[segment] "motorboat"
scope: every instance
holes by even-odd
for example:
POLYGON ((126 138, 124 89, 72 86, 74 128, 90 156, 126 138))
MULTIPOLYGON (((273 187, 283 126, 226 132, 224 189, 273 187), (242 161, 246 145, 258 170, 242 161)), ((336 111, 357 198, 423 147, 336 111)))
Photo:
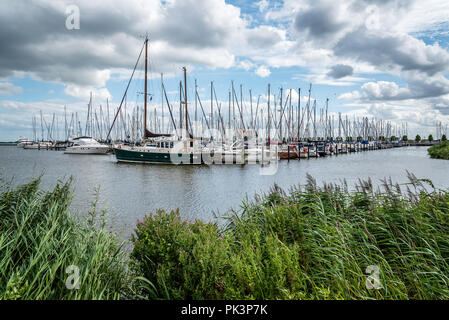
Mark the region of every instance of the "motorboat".
POLYGON ((25 145, 29 145, 33 143, 33 142, 28 139, 29 138, 19 137, 18 144, 17 142, 17 147, 22 148, 24 148, 25 145))
POLYGON ((66 154, 107 154, 111 149, 108 145, 100 143, 91 137, 85 136, 74 138, 69 139, 69 145, 64 152, 66 154))

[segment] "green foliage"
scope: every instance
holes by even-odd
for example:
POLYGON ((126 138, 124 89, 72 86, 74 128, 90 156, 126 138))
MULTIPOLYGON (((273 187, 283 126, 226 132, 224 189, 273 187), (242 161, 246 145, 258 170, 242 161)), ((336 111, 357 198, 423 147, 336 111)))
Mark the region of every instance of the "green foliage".
POLYGON ((417 179, 409 173, 410 183, 400 186, 385 180, 382 189, 375 189, 370 181, 359 181, 354 191, 348 191, 347 184, 318 186, 310 176, 305 186, 293 188, 288 194, 276 186, 267 194, 256 197, 252 203, 244 202, 240 211, 227 214, 225 226, 197 221, 190 222, 182 219, 178 211, 165 212, 160 210, 138 222, 133 240, 134 248, 130 255, 128 271, 124 252, 114 236, 106 230, 103 216, 97 217, 95 202, 87 220, 78 221, 68 211, 71 195, 70 182, 57 184, 53 191, 44 192, 39 189, 40 178, 17 188, 5 183, 0 188, 0 299, 116 299, 120 298, 171 299, 449 299, 449 191, 436 190, 430 181, 417 179), (66 267, 76 265, 80 270, 80 289, 66 289, 66 267), (366 285, 368 266, 378 266, 381 288, 371 291, 366 285))
POLYGON ((431 133, 428 137, 428 141, 431 142, 434 140, 433 136, 431 133))
POLYGON ((428 149, 428 152, 431 158, 440 159, 444 159, 449 160, 449 141, 442 141, 442 142, 432 146, 428 149))
POLYGON ((390 141, 396 141, 397 139, 397 137, 395 136, 391 136, 390 141))
POLYGON ((408 137, 409 136, 405 135, 402 137, 402 141, 408 142, 406 141, 408 141, 408 137))
POLYGON ((120 293, 126 273, 126 260, 115 237, 106 230, 103 223, 96 227, 97 220, 94 208, 90 214, 90 220, 79 221, 72 217, 68 208, 72 195, 69 181, 65 183, 59 182, 52 191, 44 192, 39 189, 40 178, 14 189, 9 182, 1 186, 0 203, 0 300, 5 299, 116 299, 120 297, 120 293), (66 273, 66 268, 71 265, 77 266, 79 270, 79 289, 67 290, 66 282, 71 273, 66 273))
POLYGON ((441 140, 442 141, 447 141, 447 138, 445 134, 443 134, 441 140))
POLYGON ((437 190, 410 174, 410 183, 401 187, 385 180, 382 190, 375 191, 370 181, 360 182, 352 192, 347 190, 346 184, 317 186, 315 181, 309 177, 307 186, 294 189, 288 194, 276 186, 268 195, 256 197, 253 203, 244 203, 241 211, 228 214, 226 226, 221 228, 211 223, 183 221, 177 211, 167 213, 160 211, 145 218, 137 227, 130 267, 139 276, 133 284, 133 290, 139 297, 153 299, 449 299, 449 193, 437 190), (366 268, 373 265, 379 266, 381 289, 369 290, 365 284, 367 277, 366 268))
POLYGON ((421 141, 421 137, 418 133, 418 135, 416 135, 415 140, 415 142, 420 142, 421 141))

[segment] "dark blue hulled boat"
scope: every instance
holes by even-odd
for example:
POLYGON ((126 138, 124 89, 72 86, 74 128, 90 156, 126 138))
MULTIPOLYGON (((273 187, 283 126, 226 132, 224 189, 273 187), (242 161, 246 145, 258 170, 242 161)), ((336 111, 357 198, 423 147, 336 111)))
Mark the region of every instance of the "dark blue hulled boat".
MULTIPOLYGON (((144 97, 144 115, 143 119, 144 135, 144 140, 146 143, 142 146, 134 146, 121 144, 113 147, 116 158, 118 162, 144 163, 153 164, 202 164, 201 148, 195 147, 195 140, 189 132, 188 121, 187 98, 186 68, 183 68, 184 72, 184 89, 185 121, 184 135, 180 135, 166 134, 154 133, 147 130, 147 80, 148 58, 148 38, 146 38, 144 43, 145 49, 145 74, 144 97)), ((114 124, 119 113, 125 96, 129 87, 129 83, 119 108, 116 114, 110 132, 114 124)), ((136 67, 140 58, 140 54, 130 80, 131 81, 136 67)))

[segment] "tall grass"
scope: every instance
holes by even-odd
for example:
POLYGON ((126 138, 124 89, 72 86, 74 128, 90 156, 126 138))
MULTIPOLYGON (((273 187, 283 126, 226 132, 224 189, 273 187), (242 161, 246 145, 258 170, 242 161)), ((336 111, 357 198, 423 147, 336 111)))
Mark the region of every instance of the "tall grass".
POLYGON ((244 202, 240 210, 227 214, 225 226, 197 221, 184 221, 178 211, 158 211, 138 222, 133 240, 134 246, 129 261, 114 235, 106 230, 103 216, 97 216, 95 202, 87 219, 75 219, 68 209, 72 194, 70 182, 59 182, 53 190, 45 192, 39 188, 40 177, 16 189, 9 183, 2 183, 0 193, 0 299, 238 299, 449 299, 449 191, 436 190, 430 181, 418 179, 409 173, 409 184, 399 185, 386 181, 376 189, 370 181, 360 181, 351 192, 345 183, 317 185, 311 176, 305 186, 293 188, 286 192, 275 185, 268 194, 258 196, 251 202, 244 202), (69 266, 79 267, 79 289, 68 289, 66 284, 71 273, 66 272, 69 266), (372 288, 373 271, 378 270, 379 287, 372 288))
MULTIPOLYGON (((72 216, 68 208, 72 195, 70 182, 58 182, 53 191, 43 192, 39 187, 41 178, 37 178, 26 184, 14 189, 10 183, 3 183, 0 196, 0 299, 119 299, 126 276, 126 259, 116 238, 106 230, 104 224, 96 215, 94 206, 88 219, 80 221, 72 216), (68 266, 76 266, 79 270, 79 289, 68 289, 66 283, 70 275, 75 275, 68 266)), ((69 284, 75 284, 74 278, 69 284)))
POLYGON ((440 159, 444 159, 449 160, 449 141, 444 141, 432 146, 428 149, 428 152, 432 159, 433 158, 440 159))
POLYGON ((132 269, 141 276, 134 283, 134 290, 139 297, 154 299, 449 299, 449 192, 434 189, 431 183, 409 174, 410 183, 400 186, 385 180, 381 188, 374 188, 371 181, 360 181, 354 191, 349 191, 345 183, 338 185, 326 184, 320 188, 310 176, 306 186, 293 189, 288 193, 277 187, 250 203, 244 203, 241 210, 230 214, 225 229, 211 223, 182 221, 177 210, 167 213, 163 211, 147 216, 137 225, 131 257, 132 269), (379 269, 379 285, 376 290, 367 285, 369 265, 379 269))

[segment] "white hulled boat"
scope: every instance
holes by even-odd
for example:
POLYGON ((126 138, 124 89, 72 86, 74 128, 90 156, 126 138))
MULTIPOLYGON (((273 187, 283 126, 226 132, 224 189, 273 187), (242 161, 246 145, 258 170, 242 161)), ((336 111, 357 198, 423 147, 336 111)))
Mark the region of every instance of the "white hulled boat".
POLYGON ((28 138, 21 137, 20 136, 17 144, 17 147, 23 148, 25 145, 29 145, 32 144, 32 140, 31 142, 28 138))
POLYGON ((69 154, 104 154, 108 153, 111 149, 108 145, 100 143, 91 137, 83 136, 80 137, 69 139, 69 142, 73 144, 65 149, 64 153, 69 154))

